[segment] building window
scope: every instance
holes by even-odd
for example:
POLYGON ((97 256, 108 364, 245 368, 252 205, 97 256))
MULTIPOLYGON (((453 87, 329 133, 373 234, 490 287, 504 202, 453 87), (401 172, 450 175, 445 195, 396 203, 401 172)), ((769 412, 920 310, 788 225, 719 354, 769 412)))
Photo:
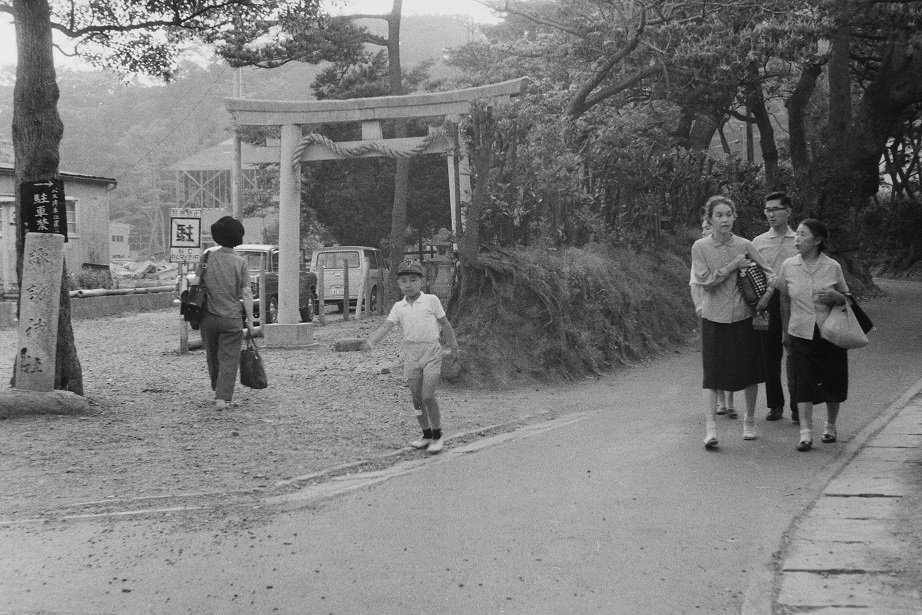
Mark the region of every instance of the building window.
POLYGON ((75 237, 79 236, 77 222, 77 201, 74 199, 66 198, 67 231, 68 237, 75 237))

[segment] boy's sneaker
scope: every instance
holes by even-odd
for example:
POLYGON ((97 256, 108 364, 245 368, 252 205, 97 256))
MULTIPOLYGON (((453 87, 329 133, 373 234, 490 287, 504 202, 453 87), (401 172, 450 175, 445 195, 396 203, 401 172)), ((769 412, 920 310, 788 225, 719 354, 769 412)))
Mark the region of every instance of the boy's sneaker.
POLYGON ((426 438, 423 438, 410 442, 410 446, 415 449, 425 449, 430 446, 433 440, 426 438))
POLYGON ((444 446, 444 442, 442 438, 436 439, 438 440, 433 440, 428 444, 427 451, 430 454, 436 454, 442 451, 444 446))

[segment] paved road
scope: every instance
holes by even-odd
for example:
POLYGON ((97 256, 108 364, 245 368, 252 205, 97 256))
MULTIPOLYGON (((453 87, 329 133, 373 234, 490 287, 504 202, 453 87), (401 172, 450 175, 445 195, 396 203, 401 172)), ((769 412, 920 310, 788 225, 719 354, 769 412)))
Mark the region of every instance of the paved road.
POLYGON ((878 327, 871 346, 852 353, 852 390, 839 421, 840 443, 796 453, 797 429, 789 420, 766 424, 759 409, 757 441, 743 442, 741 421, 722 420, 720 451, 704 452, 700 401, 700 356, 691 350, 542 398, 541 403, 571 411, 558 420, 462 448, 453 446, 437 458, 406 462, 381 473, 325 483, 274 504, 279 512, 247 521, 265 511, 233 511, 206 528, 181 516, 125 521, 112 520, 0 526, 0 613, 411 613, 740 613, 747 592, 757 592, 786 528, 822 490, 821 477, 856 434, 922 376, 919 352, 922 293, 921 284, 884 282, 891 297, 866 304, 878 327))

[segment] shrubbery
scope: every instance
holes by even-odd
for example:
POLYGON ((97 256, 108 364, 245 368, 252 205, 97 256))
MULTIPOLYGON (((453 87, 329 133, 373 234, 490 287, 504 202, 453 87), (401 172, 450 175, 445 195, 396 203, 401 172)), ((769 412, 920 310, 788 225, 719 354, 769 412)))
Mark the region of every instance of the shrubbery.
POLYGON ((553 250, 529 248, 486 251, 468 274, 467 293, 454 295, 449 303, 449 314, 465 350, 462 356, 467 382, 502 386, 526 379, 548 380, 597 374, 640 359, 687 340, 697 325, 688 290, 688 267, 685 240, 660 241, 655 250, 639 253, 621 248, 612 249, 597 244, 553 250))
POLYGON ((108 268, 102 269, 93 269, 85 267, 74 273, 68 274, 68 285, 70 290, 91 289, 108 289, 113 288, 113 283, 111 274, 108 268))

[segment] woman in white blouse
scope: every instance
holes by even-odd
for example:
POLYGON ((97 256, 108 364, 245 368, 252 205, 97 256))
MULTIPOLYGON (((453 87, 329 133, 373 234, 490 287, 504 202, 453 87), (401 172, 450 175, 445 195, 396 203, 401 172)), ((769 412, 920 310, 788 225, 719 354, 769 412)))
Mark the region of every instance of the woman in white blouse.
MULTIPOLYGON (((734 391, 744 390, 746 409, 743 425, 743 440, 752 440, 756 438, 754 419, 759 383, 764 382, 760 339, 752 327, 753 308, 744 300, 737 283, 739 271, 756 263, 771 277, 771 269, 750 241, 733 234, 732 229, 737 216, 734 201, 722 196, 713 196, 705 204, 706 214, 713 231, 711 236, 703 237, 694 243, 692 249, 692 284, 701 288, 703 382, 706 426, 705 447, 712 448, 718 445, 716 418, 717 390, 734 391)), ((770 295, 766 293, 760 306, 764 309, 770 295)))
POLYGON ((832 305, 844 305, 848 291, 841 265, 823 253, 828 237, 827 227, 819 220, 807 219, 800 224, 796 232, 795 246, 799 254, 784 261, 775 283, 781 294, 780 302, 785 344, 788 348, 795 377, 794 395, 798 406, 801 424, 800 437, 797 450, 804 452, 812 448, 812 415, 814 403, 826 403, 827 418, 822 437, 824 443, 836 442, 836 422, 840 406, 847 398, 848 386, 847 351, 832 344, 821 337, 820 328, 829 315, 832 305))

